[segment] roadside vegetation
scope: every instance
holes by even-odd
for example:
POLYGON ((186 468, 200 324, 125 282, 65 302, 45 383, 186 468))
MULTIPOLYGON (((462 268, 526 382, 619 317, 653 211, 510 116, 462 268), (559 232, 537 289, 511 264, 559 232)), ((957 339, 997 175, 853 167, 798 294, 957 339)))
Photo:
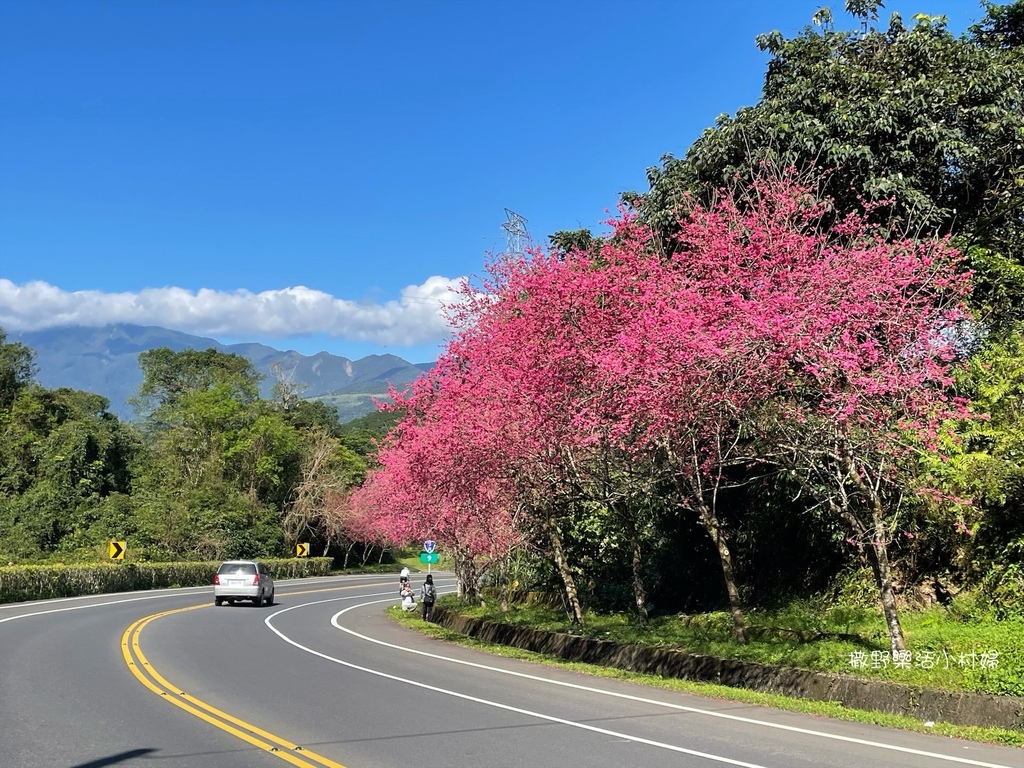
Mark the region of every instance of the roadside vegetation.
POLYGON ((528 626, 628 644, 666 646, 700 654, 886 680, 929 688, 1024 696, 1024 621, 999 621, 971 600, 956 601, 949 609, 940 607, 906 613, 902 622, 908 644, 914 651, 894 663, 876 608, 837 605, 829 602, 801 601, 773 611, 756 609, 749 612, 749 643, 737 646, 732 637, 731 615, 722 611, 692 615, 674 614, 655 616, 643 628, 627 613, 588 613, 584 625, 571 624, 563 610, 541 604, 525 605, 517 602, 504 612, 496 602, 485 600, 482 605, 446 597, 445 607, 461 614, 517 626, 528 626))
POLYGON ((341 425, 333 408, 297 397, 301 389, 281 377, 270 400, 258 397, 259 375, 245 358, 216 351, 153 349, 139 355, 145 379, 135 400, 140 419, 125 423, 109 412, 107 399, 89 392, 44 388, 33 380, 33 352, 22 344, 8 342, 0 328, 0 564, 77 563, 106 560, 109 541, 124 541, 126 560, 148 562, 216 561, 234 557, 278 558, 296 554, 296 543, 309 543, 309 555, 329 555, 340 567, 363 566, 384 560, 390 543, 371 533, 348 531, 338 510, 349 489, 362 482, 376 438, 383 435, 394 420, 388 413, 341 425))
MULTIPOLYGON (((103 563, 0 566, 0 603, 5 603, 152 589, 210 586, 221 562, 192 562, 173 563, 139 563, 113 564, 103 563)), ((273 571, 275 578, 290 579, 330 575, 332 561, 328 558, 304 558, 300 559, 269 559, 264 561, 273 571)))

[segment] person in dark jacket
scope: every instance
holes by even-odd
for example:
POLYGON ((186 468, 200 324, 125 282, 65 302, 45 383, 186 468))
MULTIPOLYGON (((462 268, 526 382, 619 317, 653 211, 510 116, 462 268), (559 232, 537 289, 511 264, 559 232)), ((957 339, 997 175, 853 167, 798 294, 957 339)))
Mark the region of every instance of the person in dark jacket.
POLYGON ((423 619, 430 622, 432 618, 433 609, 437 594, 433 581, 432 575, 428 574, 424 583, 421 588, 421 601, 423 609, 423 619))

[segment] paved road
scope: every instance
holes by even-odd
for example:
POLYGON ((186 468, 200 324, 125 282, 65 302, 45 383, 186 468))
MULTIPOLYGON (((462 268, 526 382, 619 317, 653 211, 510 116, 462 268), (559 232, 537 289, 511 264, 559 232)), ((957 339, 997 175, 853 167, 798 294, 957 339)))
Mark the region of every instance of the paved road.
MULTIPOLYGON (((1024 751, 895 731, 675 693, 495 657, 436 641, 394 624, 383 609, 397 602, 396 576, 345 576, 277 583, 277 602, 273 607, 213 606, 211 589, 168 590, 0 606, 0 764, 6 768, 100 768, 104 766, 158 766, 165 768, 277 768, 289 764, 309 768, 405 768, 583 766, 590 768, 755 766, 763 768, 913 768, 919 766, 1023 766, 1024 751)), ((453 588, 450 576, 436 575, 441 592, 453 588)))

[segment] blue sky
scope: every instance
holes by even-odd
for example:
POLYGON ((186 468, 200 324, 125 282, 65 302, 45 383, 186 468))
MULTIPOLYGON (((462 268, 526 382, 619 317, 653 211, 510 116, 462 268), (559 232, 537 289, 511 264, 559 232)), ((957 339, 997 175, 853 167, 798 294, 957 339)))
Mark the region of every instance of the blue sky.
MULTIPOLYGON (((257 341, 310 354, 323 350, 351 358, 391 352, 416 363, 434 359, 448 332, 438 307, 461 277, 483 274, 489 253, 505 251, 505 207, 523 215, 536 244, 558 229, 598 228, 622 190, 646 190, 645 171, 668 152, 679 155, 720 115, 757 102, 767 59, 754 44, 755 35, 777 29, 788 37, 799 32, 822 3, 811 0, 644 0, 278 1, 272 0, 1 0, 0 5, 0 325, 12 332, 66 324, 100 325, 117 321, 159 325, 228 341, 257 341)), ((958 33, 983 14, 972 0, 889 0, 881 15, 945 14, 958 33)), ((854 25, 832 0, 838 29, 854 25)))

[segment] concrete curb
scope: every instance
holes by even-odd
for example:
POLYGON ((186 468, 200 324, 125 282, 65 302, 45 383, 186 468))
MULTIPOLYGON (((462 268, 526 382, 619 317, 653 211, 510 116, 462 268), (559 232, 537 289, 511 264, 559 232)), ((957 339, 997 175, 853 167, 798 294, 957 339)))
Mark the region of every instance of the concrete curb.
POLYGON ((629 645, 524 627, 518 627, 457 615, 436 605, 433 619, 435 623, 462 634, 485 641, 558 657, 565 660, 612 667, 645 674, 700 681, 812 700, 839 703, 849 708, 909 716, 918 720, 942 722, 964 726, 996 727, 1024 732, 1024 698, 948 691, 854 677, 695 654, 671 648, 629 645))

